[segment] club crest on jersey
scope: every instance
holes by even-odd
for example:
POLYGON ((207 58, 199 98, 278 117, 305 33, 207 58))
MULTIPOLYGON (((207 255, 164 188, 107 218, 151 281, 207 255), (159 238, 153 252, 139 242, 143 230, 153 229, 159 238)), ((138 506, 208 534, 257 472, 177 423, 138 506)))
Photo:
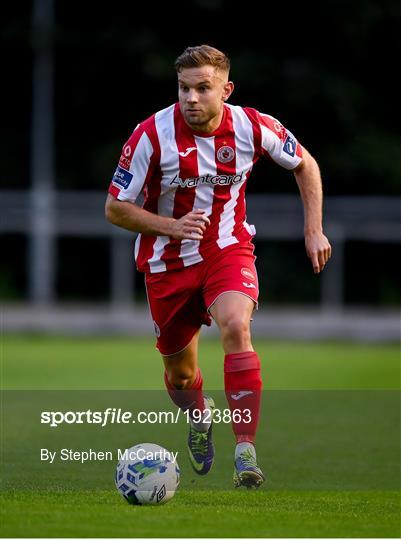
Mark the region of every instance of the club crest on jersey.
POLYGON ((285 152, 292 157, 295 155, 296 147, 296 141, 288 135, 284 143, 283 149, 284 151, 285 152))
POLYGON ((233 149, 229 146, 221 146, 217 152, 217 159, 222 163, 227 163, 233 160, 235 153, 233 149))

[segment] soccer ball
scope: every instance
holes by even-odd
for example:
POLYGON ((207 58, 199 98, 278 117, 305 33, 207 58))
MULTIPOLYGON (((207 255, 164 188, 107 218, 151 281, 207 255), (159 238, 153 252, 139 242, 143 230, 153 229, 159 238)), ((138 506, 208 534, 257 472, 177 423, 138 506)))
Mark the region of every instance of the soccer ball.
POLYGON ((123 452, 119 451, 121 458, 117 466, 115 477, 115 483, 117 488, 120 493, 130 504, 137 505, 150 505, 163 504, 173 497, 180 481, 180 472, 179 467, 174 455, 164 448, 158 445, 150 443, 144 443, 133 446, 123 452))

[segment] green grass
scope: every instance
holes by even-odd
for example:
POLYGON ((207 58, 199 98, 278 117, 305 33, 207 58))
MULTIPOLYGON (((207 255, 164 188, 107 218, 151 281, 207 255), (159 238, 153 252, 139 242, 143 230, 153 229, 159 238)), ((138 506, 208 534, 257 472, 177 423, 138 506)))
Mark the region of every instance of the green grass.
MULTIPOLYGON (((46 406, 50 410, 84 410, 88 403, 97 409, 117 404, 129 409, 137 398, 139 408, 146 399, 156 401, 166 399, 162 378, 162 364, 152 340, 109 338, 64 338, 25 335, 3 337, 2 386, 4 391, 2 422, 2 490, 0 494, 1 536, 17 537, 400 537, 399 452, 399 415, 400 361, 399 344, 311 343, 254 342, 262 362, 266 392, 258 436, 258 457, 268 476, 269 484, 257 492, 231 489, 233 438, 230 426, 216 425, 215 438, 217 452, 215 466, 206 478, 198 477, 191 471, 185 456, 186 424, 165 427, 143 426, 136 432, 119 425, 104 431, 65 425, 54 430, 38 425, 38 412, 46 406), (40 447, 64 447, 101 448, 104 444, 127 446, 138 442, 137 437, 178 450, 182 479, 180 488, 172 501, 161 507, 130 507, 118 494, 111 480, 115 463, 94 463, 84 468, 78 464, 47 465, 39 462, 36 451, 40 447), (108 389, 116 392, 78 392, 84 390, 108 389)), ((223 408, 223 355, 218 341, 201 341, 200 362, 206 387, 223 408)))
MULTIPOLYGON (((106 338, 71 338, 35 336, 4 336, 3 341, 3 389, 122 389, 127 388, 164 389, 162 374, 163 370, 161 359, 152 339, 106 338), (125 377, 118 376, 123 372, 125 377)), ((265 386, 272 389, 400 389, 400 344, 310 343, 297 342, 288 343, 259 341, 255 340, 253 344, 261 359, 265 386)), ((206 386, 210 389, 223 389, 223 352, 216 340, 203 340, 200 346, 199 360, 206 386)))
POLYGON ((96 492, 32 493, 16 493, 8 495, 1 505, 1 511, 6 520, 3 535, 13 537, 163 537, 393 537, 399 535, 399 499, 395 493, 355 492, 348 493, 330 492, 189 492, 178 492, 173 501, 162 507, 131 507, 123 503, 113 491, 96 492))

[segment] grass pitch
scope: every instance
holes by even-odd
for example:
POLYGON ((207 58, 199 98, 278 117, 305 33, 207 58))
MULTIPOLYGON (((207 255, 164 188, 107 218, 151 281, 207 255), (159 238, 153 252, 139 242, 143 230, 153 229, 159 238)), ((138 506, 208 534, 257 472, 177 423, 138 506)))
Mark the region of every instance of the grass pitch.
POLYGON ((210 492, 178 492, 172 501, 161 507, 133 507, 126 504, 111 490, 98 492, 11 493, 2 501, 1 512, 5 515, 3 535, 13 537, 234 537, 399 537, 399 499, 391 492, 273 492, 269 493, 248 491, 210 492))
MULTIPOLYGON (((255 341, 255 348, 261 357, 268 404, 258 437, 258 455, 268 476, 269 485, 259 491, 231 490, 233 439, 229 426, 216 426, 216 463, 209 476, 202 480, 192 472, 185 458, 185 426, 170 426, 155 437, 155 426, 147 426, 141 436, 148 436, 167 447, 179 439, 182 483, 174 499, 163 507, 132 507, 125 503, 114 488, 112 474, 115 464, 100 464, 83 470, 81 464, 52 467, 40 463, 24 427, 23 401, 32 398, 31 408, 47 394, 37 390, 59 390, 55 395, 61 404, 79 395, 67 391, 93 390, 102 402, 108 395, 100 390, 114 390, 113 395, 128 395, 118 390, 148 390, 164 396, 161 360, 151 340, 108 338, 90 339, 5 336, 3 340, 2 387, 16 404, 21 395, 21 417, 15 408, 11 420, 7 414, 9 397, 3 399, 2 447, 1 536, 13 537, 400 537, 399 452, 399 415, 400 358, 398 345, 362 345, 346 343, 278 343, 255 341)), ((218 396, 223 388, 222 351, 218 341, 202 341, 200 349, 200 362, 207 391, 218 396)), ((87 430, 85 435, 95 444, 106 437, 87 430)), ((123 445, 142 441, 124 439, 126 433, 110 432, 110 437, 121 437, 123 445)), ((56 433, 68 439, 74 433, 63 427, 56 433)), ((54 438, 54 431, 43 435, 54 438)))

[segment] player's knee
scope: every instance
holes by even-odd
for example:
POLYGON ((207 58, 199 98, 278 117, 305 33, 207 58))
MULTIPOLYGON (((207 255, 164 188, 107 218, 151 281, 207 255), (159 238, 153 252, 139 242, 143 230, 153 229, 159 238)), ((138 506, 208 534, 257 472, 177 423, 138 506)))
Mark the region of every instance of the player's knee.
POLYGON ((224 319, 220 321, 220 326, 221 332, 223 339, 229 339, 236 340, 249 339, 250 335, 250 322, 248 317, 240 313, 233 313, 228 316, 224 317, 224 319))
POLYGON ((178 369, 167 370, 167 375, 169 383, 176 389, 181 390, 179 389, 184 389, 190 387, 195 377, 195 372, 188 368, 184 369, 180 368, 178 369))

